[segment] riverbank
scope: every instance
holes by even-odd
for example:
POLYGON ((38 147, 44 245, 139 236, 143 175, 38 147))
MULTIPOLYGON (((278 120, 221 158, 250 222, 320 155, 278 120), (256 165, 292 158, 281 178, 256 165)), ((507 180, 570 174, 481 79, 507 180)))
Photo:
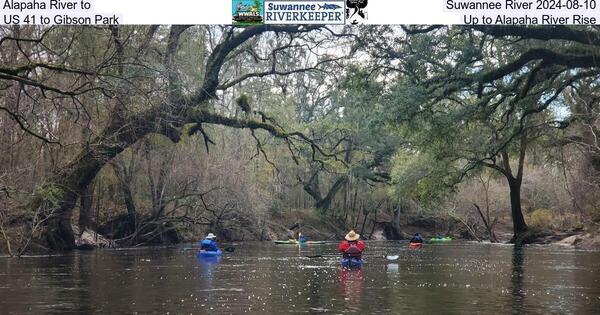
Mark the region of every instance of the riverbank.
MULTIPOLYGON (((586 229, 582 229, 578 231, 574 231, 573 235, 568 235, 557 241, 552 241, 550 244, 562 246, 573 247, 580 249, 596 250, 600 250, 600 231, 597 226, 592 226, 586 229)), ((544 244, 549 244, 547 243, 541 243, 544 244)))
MULTIPOLYGON (((399 223, 399 231, 388 231, 394 227, 391 222, 392 218, 381 214, 378 221, 371 220, 354 227, 345 226, 338 220, 321 216, 311 209, 298 209, 268 218, 261 226, 252 224, 228 230, 224 229, 211 230, 205 226, 177 226, 169 230, 169 237, 156 236, 156 241, 135 243, 123 242, 123 235, 114 236, 114 231, 102 229, 87 229, 80 233, 78 226, 72 225, 76 237, 75 242, 78 250, 92 250, 96 248, 123 248, 143 246, 156 246, 183 243, 194 243, 210 232, 216 233, 221 242, 265 241, 284 240, 288 239, 291 227, 298 223, 301 231, 309 240, 334 241, 341 240, 348 231, 353 228, 366 240, 401 240, 410 238, 414 233, 419 233, 427 239, 440 235, 449 236, 456 240, 478 241, 484 233, 479 230, 474 232, 481 234, 479 238, 473 237, 473 229, 468 229, 464 223, 452 217, 442 216, 403 215, 399 223), (160 239, 168 239, 166 243, 160 239)), ((597 223, 583 228, 567 230, 543 230, 532 228, 522 241, 525 244, 566 246, 581 249, 600 250, 600 230, 597 223)), ((508 243, 512 237, 511 225, 501 221, 496 227, 495 234, 499 243, 508 243)), ((33 239, 25 254, 47 254, 51 252, 44 239, 33 239)), ((5 242, 0 242, 0 253, 7 253, 5 242)), ((363 222, 357 218, 356 222, 363 222)))

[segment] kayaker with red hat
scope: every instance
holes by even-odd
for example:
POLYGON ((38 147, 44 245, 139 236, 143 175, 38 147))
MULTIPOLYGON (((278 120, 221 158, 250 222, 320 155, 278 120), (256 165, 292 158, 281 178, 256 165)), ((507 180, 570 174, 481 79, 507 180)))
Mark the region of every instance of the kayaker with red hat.
POLYGON ((362 265, 362 253, 366 246, 364 241, 360 239, 360 235, 353 230, 351 230, 347 235, 346 233, 345 239, 338 246, 338 250, 343 254, 342 265, 348 267, 357 267, 362 265))

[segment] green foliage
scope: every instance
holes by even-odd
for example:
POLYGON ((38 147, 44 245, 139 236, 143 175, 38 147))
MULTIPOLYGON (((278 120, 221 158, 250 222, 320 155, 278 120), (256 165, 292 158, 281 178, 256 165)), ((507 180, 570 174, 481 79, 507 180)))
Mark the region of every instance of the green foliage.
POLYGON ((61 188, 54 184, 47 184, 36 189, 35 194, 41 198, 46 199, 44 200, 56 201, 60 200, 64 195, 65 193, 61 188))
MULTIPOLYGON (((500 163, 503 152, 513 164, 521 151, 522 138, 527 142, 527 151, 543 145, 557 133, 552 122, 557 118, 544 108, 543 101, 548 98, 548 91, 554 88, 552 82, 536 82, 540 87, 518 96, 504 92, 518 87, 523 81, 524 74, 520 73, 495 81, 484 89, 477 76, 496 70, 499 65, 519 54, 519 50, 510 51, 496 46, 493 53, 482 47, 478 37, 469 32, 455 27, 434 32, 412 36, 406 41, 410 43, 410 51, 401 62, 404 70, 412 75, 401 76, 390 89, 386 99, 389 110, 385 123, 399 133, 406 142, 405 149, 397 154, 394 160, 394 186, 393 193, 431 204, 448 196, 457 184, 475 175, 488 167, 496 173, 505 166, 500 163)), ((505 172, 515 176, 517 167, 513 165, 513 169, 505 172)))
POLYGON ((64 197, 65 193, 63 189, 58 186, 58 185, 51 183, 36 188, 34 194, 38 199, 40 203, 33 203, 40 209, 29 209, 34 213, 40 210, 46 211, 54 209, 58 207, 60 201, 64 197))
POLYGON ((235 101, 237 105, 243 112, 247 114, 251 114, 252 112, 251 106, 250 103, 250 99, 247 95, 243 94, 242 95, 235 100, 235 101))
POLYGON ((549 227, 552 225, 554 217, 552 211, 548 209, 542 208, 538 208, 540 209, 536 209, 531 213, 529 221, 531 226, 538 227, 549 227))
POLYGON ((432 160, 432 157, 422 153, 416 153, 399 152, 394 156, 392 175, 393 184, 390 188, 390 197, 394 200, 407 198, 416 200, 426 206, 433 207, 445 198, 452 191, 452 187, 444 182, 445 176, 444 169, 440 164, 444 161, 438 161, 432 160))
POLYGON ((278 195, 272 199, 272 200, 268 210, 269 210, 270 215, 274 217, 281 217, 283 213, 284 209, 284 205, 285 205, 281 198, 280 199, 278 195))

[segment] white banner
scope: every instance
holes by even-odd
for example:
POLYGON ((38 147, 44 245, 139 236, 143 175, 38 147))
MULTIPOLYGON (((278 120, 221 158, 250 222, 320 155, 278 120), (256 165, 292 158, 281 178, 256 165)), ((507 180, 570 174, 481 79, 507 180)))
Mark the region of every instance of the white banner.
POLYGON ((361 23, 376 24, 469 24, 492 25, 530 24, 545 25, 587 25, 600 23, 600 9, 597 4, 600 0, 388 0, 334 0, 328 1, 292 0, 97 0, 1 0, 1 24, 69 25, 88 24, 232 24, 234 16, 242 17, 252 10, 262 16, 245 24, 277 23, 314 24, 357 24, 361 23), (315 1, 315 7, 296 9, 273 5, 279 4, 305 4, 315 1), (270 3, 274 6, 269 11, 265 5, 270 3), (249 11, 237 12, 237 9, 249 11), (344 16, 340 23, 340 14, 344 16))

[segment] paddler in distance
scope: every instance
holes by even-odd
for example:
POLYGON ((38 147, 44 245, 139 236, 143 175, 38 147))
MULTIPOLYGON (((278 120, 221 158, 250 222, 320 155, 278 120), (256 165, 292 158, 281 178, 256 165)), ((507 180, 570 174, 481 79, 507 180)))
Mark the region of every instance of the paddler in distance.
POLYGON ((208 235, 201 241, 200 246, 200 250, 211 251, 217 252, 219 249, 215 240, 217 236, 212 233, 208 233, 208 235))
POLYGON ((413 237, 411 238, 410 243, 423 243, 423 239, 420 235, 419 233, 415 233, 413 237))

